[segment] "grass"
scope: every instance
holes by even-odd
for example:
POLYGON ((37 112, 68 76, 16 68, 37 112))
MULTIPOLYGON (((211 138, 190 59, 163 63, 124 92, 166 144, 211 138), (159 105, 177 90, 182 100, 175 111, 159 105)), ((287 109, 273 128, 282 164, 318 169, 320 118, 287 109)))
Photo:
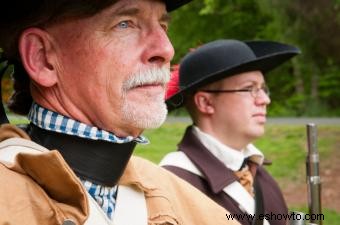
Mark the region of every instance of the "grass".
MULTIPOLYGON (((273 175, 278 178, 290 177, 292 179, 299 179, 304 172, 305 168, 305 160, 307 151, 306 132, 305 126, 301 125, 271 125, 267 127, 266 135, 254 143, 258 146, 270 160, 274 161, 273 165, 268 168, 273 175), (288 168, 283 171, 282 168, 288 168)), ((336 144, 340 144, 340 126, 318 126, 318 148, 321 159, 329 157, 331 153, 335 148, 336 144)))
POLYGON ((166 123, 161 127, 157 129, 153 130, 147 130, 143 133, 149 139, 151 143, 147 145, 137 145, 135 152, 135 154, 141 156, 150 160, 156 163, 158 163, 166 153, 176 150, 178 141, 179 141, 184 133, 187 124, 181 123, 166 123))

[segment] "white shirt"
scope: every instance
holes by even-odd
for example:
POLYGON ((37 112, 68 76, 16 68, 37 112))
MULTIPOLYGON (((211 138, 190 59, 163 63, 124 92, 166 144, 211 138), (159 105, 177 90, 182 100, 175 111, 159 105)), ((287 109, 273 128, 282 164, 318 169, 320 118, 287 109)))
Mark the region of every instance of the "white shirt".
POLYGON ((218 140, 214 137, 200 130, 197 126, 193 126, 193 133, 209 151, 227 167, 234 171, 238 171, 242 165, 245 158, 249 158, 253 162, 259 165, 263 164, 264 157, 263 153, 252 144, 248 144, 245 148, 240 151, 229 147, 225 145, 218 140))

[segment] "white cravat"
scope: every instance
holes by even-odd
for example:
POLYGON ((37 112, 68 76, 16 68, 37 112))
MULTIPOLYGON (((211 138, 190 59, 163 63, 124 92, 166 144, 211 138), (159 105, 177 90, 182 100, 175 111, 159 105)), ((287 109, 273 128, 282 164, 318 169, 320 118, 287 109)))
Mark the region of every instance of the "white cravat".
POLYGON ((249 158, 249 160, 259 165, 262 165, 264 158, 263 153, 252 144, 248 144, 245 149, 240 151, 229 147, 223 144, 218 140, 214 137, 200 130, 197 126, 193 126, 193 133, 208 150, 228 168, 234 171, 238 171, 242 165, 245 158, 249 158))

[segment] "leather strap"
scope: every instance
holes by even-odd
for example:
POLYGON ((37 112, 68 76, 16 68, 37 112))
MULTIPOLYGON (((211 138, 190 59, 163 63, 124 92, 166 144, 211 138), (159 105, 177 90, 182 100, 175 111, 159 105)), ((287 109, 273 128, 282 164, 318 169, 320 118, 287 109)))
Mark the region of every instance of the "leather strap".
POLYGON ((264 218, 260 219, 260 214, 263 218, 264 214, 264 208, 263 199, 263 195, 261 187, 257 178, 255 177, 254 183, 255 201, 255 218, 253 221, 253 225, 263 225, 264 223, 264 218))
POLYGON ((147 216, 147 207, 145 198, 144 193, 140 190, 135 189, 129 186, 119 185, 117 197, 116 202, 116 206, 113 221, 115 225, 147 225, 148 221, 147 216))

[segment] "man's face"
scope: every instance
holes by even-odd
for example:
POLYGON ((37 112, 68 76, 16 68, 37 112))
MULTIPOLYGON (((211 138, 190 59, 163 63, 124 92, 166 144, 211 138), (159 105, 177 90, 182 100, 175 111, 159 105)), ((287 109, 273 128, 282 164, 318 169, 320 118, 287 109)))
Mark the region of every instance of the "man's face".
MULTIPOLYGON (((211 96, 214 108, 213 120, 215 121, 217 133, 223 135, 228 138, 231 142, 235 142, 234 146, 237 146, 237 142, 249 142, 256 138, 264 134, 264 127, 266 120, 266 107, 270 102, 270 97, 261 89, 254 97, 250 92, 241 92, 223 93, 211 94, 211 96)), ((253 71, 240 74, 226 78, 213 85, 216 89, 225 90, 234 90, 256 88, 264 87, 265 83, 262 73, 258 71, 253 71)), ((210 86, 209 89, 215 89, 210 86)))
POLYGON ((164 2, 157 0, 121 0, 110 7, 92 17, 64 23, 47 29, 53 38, 58 56, 58 82, 56 92, 59 102, 70 117, 112 132, 119 136, 134 135, 139 135, 143 129, 158 127, 165 119, 167 111, 164 102, 164 87, 169 77, 170 61, 175 53, 167 35, 168 17, 164 2))

